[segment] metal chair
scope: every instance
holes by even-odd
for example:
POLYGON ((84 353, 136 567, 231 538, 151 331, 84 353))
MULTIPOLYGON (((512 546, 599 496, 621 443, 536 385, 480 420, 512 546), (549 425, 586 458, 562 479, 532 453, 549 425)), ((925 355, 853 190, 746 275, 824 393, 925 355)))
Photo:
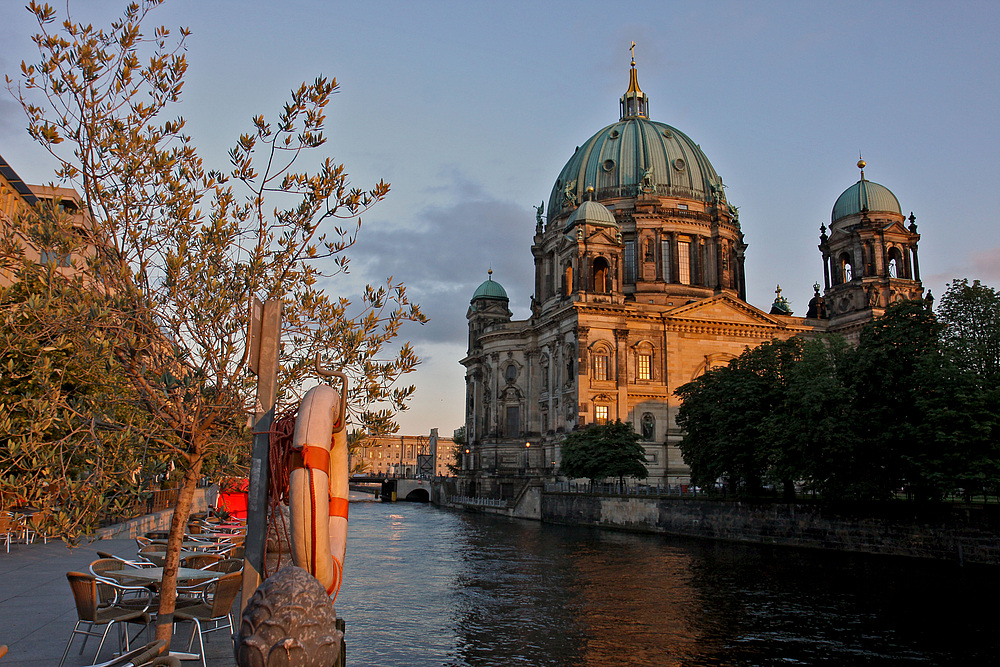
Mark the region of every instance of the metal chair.
POLYGON ((145 612, 154 607, 158 606, 158 599, 155 592, 147 586, 122 584, 112 576, 107 574, 110 571, 125 569, 122 562, 115 558, 101 558, 90 563, 90 571, 96 577, 99 596, 99 608, 116 606, 120 608, 145 612))
POLYGON ((229 558, 215 562, 205 569, 227 573, 242 571, 244 563, 244 559, 229 558))
POLYGON ((117 560, 122 565, 126 567, 138 568, 153 567, 156 565, 148 560, 129 560, 111 553, 98 550, 97 554, 99 558, 104 559, 108 558, 117 560))
POLYGON ((196 569, 205 569, 223 559, 218 554, 199 553, 182 558, 180 562, 181 567, 196 569))
POLYGON ((16 527, 10 512, 4 511, 0 513, 0 538, 5 542, 6 548, 6 552, 10 553, 10 545, 13 538, 16 527))
MULTIPOLYGON (((144 626, 149 623, 151 617, 143 611, 126 609, 114 606, 98 607, 99 596, 97 588, 98 580, 94 575, 80 572, 68 572, 67 576, 74 598, 78 616, 78 620, 65 647, 59 666, 63 666, 74 637, 81 633, 85 638, 80 650, 81 655, 90 636, 101 637, 96 656, 99 655, 107 635, 112 626, 117 623, 139 623, 144 626), (106 625, 103 633, 95 631, 96 626, 106 625), (86 629, 81 629, 81 625, 87 623, 86 629)), ((125 651, 129 651, 129 638, 127 630, 119 636, 119 643, 123 641, 125 651)))
POLYGON ((163 547, 156 545, 148 545, 139 549, 137 553, 138 558, 145 560, 152 564, 154 566, 160 567, 164 566, 165 556, 165 551, 163 547))
POLYGON ((195 625, 188 647, 188 652, 192 648, 195 633, 199 634, 200 654, 203 667, 207 667, 204 645, 204 635, 227 627, 232 634, 233 628, 231 612, 234 601, 242 586, 242 572, 235 572, 222 576, 216 583, 214 596, 209 601, 177 610, 174 615, 175 621, 190 621, 195 625), (203 628, 203 623, 213 623, 214 627, 207 629, 203 628), (220 624, 225 620, 225 625, 220 624))

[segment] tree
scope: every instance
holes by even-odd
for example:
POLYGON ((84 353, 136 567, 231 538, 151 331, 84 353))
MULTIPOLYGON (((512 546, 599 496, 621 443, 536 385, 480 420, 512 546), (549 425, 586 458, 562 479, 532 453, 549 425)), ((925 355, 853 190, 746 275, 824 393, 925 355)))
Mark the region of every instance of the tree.
POLYGON ((748 348, 725 367, 713 369, 677 389, 675 394, 683 400, 675 421, 685 432, 680 447, 684 460, 691 468, 691 483, 712 488, 718 480, 724 479, 731 492, 757 494, 766 481, 791 482, 786 465, 782 466, 783 452, 777 445, 774 431, 776 414, 784 399, 784 388, 790 366, 801 353, 802 340, 793 338, 785 341, 769 341, 755 348, 748 348))
POLYGON ((632 424, 618 420, 604 424, 595 424, 573 432, 567 435, 562 444, 561 473, 571 478, 586 477, 593 482, 615 476, 623 486, 625 476, 644 480, 648 474, 645 462, 645 450, 639 443, 640 436, 632 429, 632 424))
POLYGON ((366 445, 369 439, 367 433, 359 429, 354 429, 349 433, 347 437, 350 465, 349 473, 353 474, 368 472, 369 463, 365 461, 364 455, 366 445))
POLYGON ((462 459, 466 444, 465 425, 454 431, 453 437, 454 447, 451 452, 451 461, 446 464, 447 468, 452 475, 459 475, 462 470, 462 459))
POLYGON ((142 501, 142 481, 163 462, 151 457, 137 461, 135 452, 144 452, 144 436, 150 433, 148 418, 122 376, 109 349, 89 343, 78 326, 93 306, 92 292, 78 276, 65 275, 59 258, 76 255, 85 241, 61 213, 58 201, 24 211, 14 224, 0 228, 0 256, 15 282, 0 289, 0 467, 0 494, 6 499, 52 510, 35 516, 44 520, 39 528, 72 543, 80 533, 94 532, 106 518, 125 516, 142 501), (45 262, 23 261, 25 243, 40 251, 45 262), (15 238, 16 229, 24 232, 15 238))
POLYGON ((318 351, 352 378, 349 403, 352 422, 369 430, 391 430, 393 417, 415 390, 396 383, 419 362, 409 344, 391 348, 404 323, 426 321, 398 281, 367 287, 358 302, 325 293, 330 277, 348 269, 347 253, 360 227, 360 214, 385 197, 390 186, 381 181, 367 190, 349 187, 346 169, 327 157, 313 175, 294 168, 303 154, 324 144, 325 108, 338 85, 323 76, 294 90, 274 123, 258 115, 230 152, 228 172, 207 170, 184 129, 184 119, 164 117, 181 95, 187 64, 184 54, 185 28, 175 40, 165 26, 145 35, 142 21, 161 0, 132 3, 107 32, 67 17, 57 25, 55 10, 32 0, 28 6, 38 22, 39 63, 22 65, 20 84, 6 80, 28 116, 28 132, 58 160, 57 178, 74 184, 81 192, 94 225, 95 253, 84 269, 94 304, 82 317, 88 342, 111 352, 123 379, 147 412, 161 452, 184 472, 170 531, 156 637, 170 641, 180 546, 195 488, 205 465, 237 442, 252 406, 245 339, 251 298, 281 299, 285 319, 279 395, 294 399, 318 351))
POLYGON ((829 498, 848 496, 852 485, 865 473, 853 459, 856 443, 853 393, 849 385, 849 370, 854 351, 843 337, 832 335, 802 341, 800 354, 794 363, 789 365, 781 403, 769 420, 769 428, 775 447, 780 453, 778 478, 787 481, 797 481, 829 498))
POLYGON ((952 281, 939 303, 936 314, 944 328, 942 334, 945 343, 955 355, 956 363, 977 373, 987 386, 996 386, 1000 381, 1000 292, 975 280, 970 286, 968 279, 957 279, 952 281))

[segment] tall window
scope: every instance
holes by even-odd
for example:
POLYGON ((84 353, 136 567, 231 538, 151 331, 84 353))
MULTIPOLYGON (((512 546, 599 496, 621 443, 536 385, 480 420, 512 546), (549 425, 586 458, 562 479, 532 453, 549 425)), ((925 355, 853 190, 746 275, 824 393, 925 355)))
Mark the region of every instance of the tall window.
POLYGON ((637 358, 637 367, 636 371, 637 379, 642 380, 651 380, 652 378, 651 372, 652 358, 650 354, 646 353, 640 353, 637 358))
POLYGON ((662 240, 661 243, 662 270, 662 274, 664 282, 671 282, 670 245, 669 240, 662 240))
POLYGON ((593 263, 593 291, 597 293, 607 293, 611 291, 610 282, 610 267, 607 261, 603 258, 596 258, 593 263))
POLYGON ((677 245, 679 282, 682 284, 691 284, 690 273, 690 243, 686 241, 678 241, 677 245))
POLYGON ((624 282, 628 284, 634 284, 636 281, 636 260, 635 262, 636 246, 635 241, 624 241, 624 282))
POLYGON ((519 425, 519 406, 507 406, 506 411, 505 434, 506 437, 515 437, 520 434, 519 425))
POLYGON ((849 282, 853 280, 853 268, 850 262, 850 257, 848 253, 843 253, 840 257, 839 263, 840 265, 840 272, 843 282, 849 282))
POLYGON ((595 405, 595 424, 607 424, 609 419, 609 406, 605 405, 595 405))
POLYGON ((903 278, 903 266, 902 255, 899 249, 893 246, 888 253, 889 261, 888 270, 889 276, 893 278, 903 278))
POLYGON ((610 380, 610 359, 608 354, 604 351, 598 351, 593 356, 593 378, 596 380, 610 380))

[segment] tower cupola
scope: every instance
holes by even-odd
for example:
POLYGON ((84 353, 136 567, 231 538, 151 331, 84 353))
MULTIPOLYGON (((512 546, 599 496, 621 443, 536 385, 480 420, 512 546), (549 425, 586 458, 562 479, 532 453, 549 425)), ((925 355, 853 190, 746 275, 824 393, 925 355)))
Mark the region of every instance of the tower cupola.
POLYGON ((635 42, 633 41, 630 48, 632 53, 630 73, 630 80, 628 89, 622 96, 620 101, 621 109, 621 113, 620 120, 631 118, 639 117, 648 119, 649 115, 648 102, 648 97, 638 86, 634 55, 635 42))

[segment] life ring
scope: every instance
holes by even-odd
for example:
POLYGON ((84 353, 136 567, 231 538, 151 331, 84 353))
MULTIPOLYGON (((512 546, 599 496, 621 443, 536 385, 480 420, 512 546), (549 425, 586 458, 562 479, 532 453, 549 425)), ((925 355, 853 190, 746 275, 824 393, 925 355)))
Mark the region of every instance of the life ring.
POLYGON ((347 378, 343 378, 343 393, 323 383, 309 390, 300 404, 293 437, 289 481, 289 495, 291 526, 291 550, 294 564, 310 572, 335 599, 341 584, 346 547, 348 512, 348 450, 344 419, 347 378))

